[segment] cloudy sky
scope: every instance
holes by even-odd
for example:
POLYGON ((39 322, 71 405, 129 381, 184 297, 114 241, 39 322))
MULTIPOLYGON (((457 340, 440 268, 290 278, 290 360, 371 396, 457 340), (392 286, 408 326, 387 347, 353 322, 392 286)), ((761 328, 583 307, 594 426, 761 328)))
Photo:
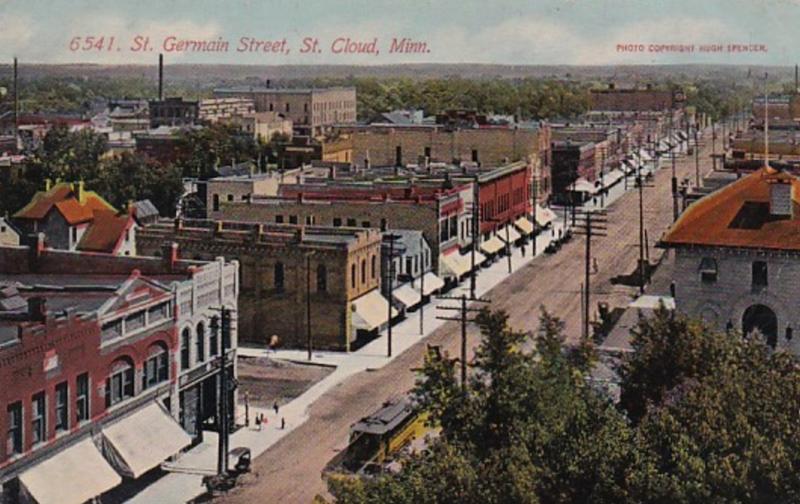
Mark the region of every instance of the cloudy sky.
POLYGON ((225 2, 210 0, 0 0, 0 61, 16 56, 29 62, 59 63, 70 62, 134 63, 151 62, 164 47, 164 40, 227 40, 229 51, 205 53, 169 52, 165 57, 172 62, 266 64, 345 63, 379 64, 413 62, 533 64, 690 63, 793 64, 800 61, 800 0, 230 0, 225 2), (272 54, 237 52, 241 36, 261 40, 287 40, 288 53, 272 54), (379 54, 332 54, 331 43, 341 38, 367 42, 377 38, 379 54), (419 54, 389 54, 392 39, 404 37, 426 43, 427 50, 419 54), (70 50, 70 41, 86 36, 105 37, 100 48, 70 50), (306 55, 299 52, 305 37, 318 38, 320 51, 306 55), (152 51, 130 51, 136 36, 149 37, 152 51), (694 45, 694 52, 656 51, 657 45, 694 45), (758 52, 730 51, 727 45, 762 46, 758 52), (700 45, 721 44, 722 52, 700 53, 700 45), (619 44, 634 44, 644 51, 631 52, 620 49, 619 44), (107 46, 112 36, 116 39, 110 51, 107 46))

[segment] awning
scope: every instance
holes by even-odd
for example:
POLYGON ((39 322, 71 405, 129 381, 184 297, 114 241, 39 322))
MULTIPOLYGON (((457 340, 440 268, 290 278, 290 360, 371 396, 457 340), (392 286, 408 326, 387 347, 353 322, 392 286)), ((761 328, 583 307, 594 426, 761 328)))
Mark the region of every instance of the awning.
POLYGON ((113 488, 121 483, 122 479, 103 457, 90 438, 86 438, 34 466, 19 475, 19 479, 26 490, 39 504, 81 504, 113 488))
POLYGON ((153 469, 191 443, 192 439, 168 413, 158 403, 154 402, 104 428, 102 432, 111 449, 106 453, 116 467, 123 475, 136 478, 153 469))
POLYGON ((623 165, 625 166, 627 174, 631 174, 635 172, 636 170, 636 165, 634 160, 624 159, 623 161, 623 165))
POLYGON ((492 236, 491 238, 485 241, 480 245, 480 249, 487 254, 494 254, 502 250, 505 246, 504 242, 500 240, 497 236, 492 236))
POLYGON ((642 160, 647 161, 652 160, 652 156, 648 153, 646 149, 640 149, 639 151, 639 155, 642 160))
POLYGON ((625 177, 625 173, 620 169, 615 168, 604 175, 603 180, 605 187, 609 187, 615 184, 625 177))
POLYGON ((573 182, 569 187, 572 192, 579 192, 594 193, 597 191, 597 187, 592 183, 582 177, 580 177, 573 182))
POLYGON ((688 139, 688 136, 686 132, 684 131, 678 131, 678 135, 680 139, 685 141, 686 140, 688 139))
MULTIPOLYGON (((376 289, 375 289, 353 301, 351 307, 353 311, 353 316, 352 320, 354 327, 370 331, 375 329, 388 322, 389 314, 388 315, 389 306, 389 301, 376 289)), ((397 310, 391 307, 392 317, 397 316, 397 310)))
POLYGON ((537 223, 540 227, 546 226, 557 219, 557 217, 555 213, 552 209, 543 207, 537 205, 536 215, 536 219, 537 223))
MULTIPOLYGON (((475 251, 475 263, 476 267, 477 267, 484 263, 487 259, 485 255, 478 251, 475 251)), ((471 270, 471 261, 470 254, 467 254, 466 257, 469 262, 468 263, 471 270)))
POLYGON ((508 241, 512 244, 521 238, 520 234, 514 227, 510 225, 506 225, 505 227, 498 231, 497 236, 504 242, 508 241))
POLYGON ((525 217, 519 217, 513 224, 521 231, 523 235, 527 236, 533 233, 533 226, 532 222, 525 217))
POLYGON ((452 277, 459 278, 470 270, 470 265, 462 261, 460 254, 456 253, 446 255, 441 255, 440 258, 441 271, 444 275, 452 277))
POLYGON ((410 282, 392 289, 392 296, 407 308, 417 305, 422 300, 418 290, 413 287, 410 282))
POLYGON ((429 295, 441 289, 444 285, 444 281, 432 272, 426 272, 424 275, 424 282, 419 283, 420 286, 424 287, 424 295, 429 295))

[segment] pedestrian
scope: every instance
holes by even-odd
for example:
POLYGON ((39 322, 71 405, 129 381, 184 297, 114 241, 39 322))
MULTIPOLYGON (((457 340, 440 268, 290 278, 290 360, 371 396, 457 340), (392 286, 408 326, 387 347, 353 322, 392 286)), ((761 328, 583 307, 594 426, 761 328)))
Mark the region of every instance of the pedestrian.
POLYGON ((281 430, 284 430, 285 428, 285 418, 283 417, 281 417, 281 430))
POLYGON ((526 247, 524 243, 521 246, 521 253, 522 257, 525 257, 526 253, 526 247))
POLYGON ((257 414, 259 415, 256 415, 255 420, 256 429, 257 431, 261 431, 262 427, 261 416, 261 414, 257 414))
POLYGON ((275 412, 276 416, 279 412, 279 406, 277 400, 275 400, 273 404, 273 408, 275 412))
POLYGON ((592 262, 593 271, 594 273, 598 273, 599 269, 596 257, 593 257, 593 264, 592 262))

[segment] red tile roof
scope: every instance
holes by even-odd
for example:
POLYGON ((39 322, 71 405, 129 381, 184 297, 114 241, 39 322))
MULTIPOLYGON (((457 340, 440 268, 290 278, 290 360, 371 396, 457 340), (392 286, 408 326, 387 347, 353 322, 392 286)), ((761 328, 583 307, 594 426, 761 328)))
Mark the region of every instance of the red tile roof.
POLYGON ((35 194, 30 203, 17 212, 14 217, 19 219, 42 220, 54 206, 69 224, 73 225, 91 220, 94 210, 107 210, 116 211, 113 207, 95 192, 84 190, 83 201, 78 200, 77 190, 73 188, 73 184, 63 183, 58 183, 48 191, 40 191, 35 194))
POLYGON ((132 215, 125 213, 119 213, 107 210, 95 210, 94 215, 93 222, 88 228, 77 245, 77 249, 83 251, 110 253, 114 253, 117 244, 120 240, 128 227, 132 223, 133 219, 132 215))
POLYGON ((764 167, 722 188, 690 205, 668 231, 662 241, 665 246, 684 246, 688 245, 734 247, 800 251, 800 180, 787 173, 764 167), (770 184, 783 182, 792 184, 792 195, 793 213, 792 217, 770 215, 770 184))

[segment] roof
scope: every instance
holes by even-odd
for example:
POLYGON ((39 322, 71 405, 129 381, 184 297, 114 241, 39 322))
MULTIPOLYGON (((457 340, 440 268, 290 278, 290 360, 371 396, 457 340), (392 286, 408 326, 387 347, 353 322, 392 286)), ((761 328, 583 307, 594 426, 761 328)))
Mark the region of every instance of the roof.
POLYGON ((221 88, 214 89, 213 93, 253 93, 276 94, 303 94, 322 93, 330 91, 335 91, 350 90, 355 91, 355 87, 339 87, 317 88, 276 88, 260 86, 233 86, 235 87, 221 88))
POLYGON ((122 235, 128 227, 132 217, 127 213, 120 214, 114 211, 102 210, 94 211, 93 221, 81 238, 76 248, 82 251, 99 252, 112 253, 122 235))
POLYGON ((116 210, 95 192, 83 190, 83 199, 78 195, 82 190, 76 184, 64 183, 58 183, 46 191, 38 191, 27 205, 14 214, 14 217, 20 219, 41 220, 55 207, 69 224, 73 225, 91 220, 94 210, 116 210))
POLYGON ((690 206, 673 225, 660 243, 667 246, 718 246, 800 251, 800 204, 797 199, 800 194, 800 181, 787 173, 778 171, 770 167, 764 167, 702 198, 690 206), (792 217, 770 215, 770 186, 775 183, 787 183, 792 185, 792 217))
POLYGON ((370 416, 362 419, 351 427, 352 432, 359 432, 378 435, 386 433, 397 427, 413 413, 413 409, 407 399, 402 399, 395 402, 388 402, 384 404, 382 408, 370 416))
POLYGON ((143 200, 137 201, 134 204, 135 214, 137 219, 143 221, 151 219, 157 219, 160 215, 158 210, 152 202, 148 198, 143 200))

